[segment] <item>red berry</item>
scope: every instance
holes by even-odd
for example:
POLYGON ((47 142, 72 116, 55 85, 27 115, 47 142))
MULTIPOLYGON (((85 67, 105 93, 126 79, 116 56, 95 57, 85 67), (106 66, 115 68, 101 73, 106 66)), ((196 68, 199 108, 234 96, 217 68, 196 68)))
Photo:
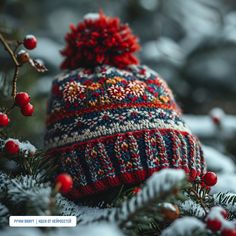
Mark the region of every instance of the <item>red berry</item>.
POLYGON ((136 194, 140 192, 141 190, 141 188, 137 187, 135 187, 132 192, 134 194, 136 194))
POLYGON ((9 119, 7 115, 8 114, 1 113, 0 111, 0 127, 4 127, 8 125, 9 123, 9 119))
POLYGON ((32 104, 28 103, 28 104, 22 107, 21 108, 21 113, 25 116, 32 116, 33 112, 34 112, 34 108, 32 104))
POLYGON ((211 118, 213 123, 218 126, 221 125, 223 119, 225 115, 224 111, 220 108, 213 108, 210 112, 210 116, 211 118))
POLYGON ((207 172, 203 177, 203 179, 204 183, 208 186, 214 186, 217 182, 217 175, 213 172, 207 172))
POLYGON ((7 153, 11 155, 15 155, 18 154, 19 150, 19 146, 17 142, 13 140, 8 140, 5 144, 4 148, 7 153))
POLYGON ((21 107, 22 107, 26 105, 30 102, 30 95, 29 97, 28 93, 24 92, 20 92, 16 94, 15 99, 15 104, 21 107))
POLYGON ((26 35, 28 36, 25 36, 23 43, 25 48, 29 49, 30 50, 34 49, 35 47, 36 49, 37 44, 37 40, 35 36, 31 35, 26 35))
POLYGON ((230 228, 224 228, 221 233, 222 236, 236 236, 236 229, 230 228))
POLYGON ((216 116, 213 116, 211 117, 214 124, 219 125, 221 123, 221 119, 220 118, 216 116))
POLYGON ((223 219, 227 219, 229 215, 227 211, 226 210, 222 208, 222 210, 220 211, 221 215, 225 218, 223 219))
POLYGON ((59 185, 59 191, 63 193, 67 193, 68 192, 72 189, 73 185, 73 181, 70 175, 65 173, 63 173, 59 175, 56 178, 56 185, 59 185))
POLYGON ((216 219, 207 219, 206 224, 207 222, 207 228, 208 228, 214 232, 215 232, 221 229, 222 223, 220 220, 216 219))

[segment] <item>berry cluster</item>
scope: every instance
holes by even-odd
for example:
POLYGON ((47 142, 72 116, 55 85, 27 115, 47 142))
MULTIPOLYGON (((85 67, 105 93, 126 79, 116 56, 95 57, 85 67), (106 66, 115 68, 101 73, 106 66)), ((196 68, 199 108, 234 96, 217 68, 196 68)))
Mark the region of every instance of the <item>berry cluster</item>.
POLYGON ((16 94, 15 99, 15 105, 19 106, 21 110, 21 113, 25 116, 32 116, 33 112, 34 112, 34 108, 32 104, 30 104, 30 95, 29 97, 28 93, 24 92, 20 92, 16 94))
POLYGON ((229 221, 227 220, 228 216, 228 212, 226 210, 219 206, 216 206, 211 209, 205 220, 207 225, 208 230, 209 229, 213 232, 220 232, 221 234, 221 236, 236 236, 236 222, 234 221, 229 221))
MULTIPOLYGON (((32 35, 27 35, 22 42, 20 41, 15 42, 16 46, 13 50, 12 47, 13 43, 10 45, 7 40, 3 37, 1 37, 1 41, 4 46, 6 50, 10 55, 15 65, 15 71, 12 84, 12 93, 13 103, 11 107, 7 109, 0 113, 0 130, 8 126, 10 122, 10 120, 8 116, 14 108, 19 107, 22 115, 27 116, 32 116, 33 112, 34 112, 34 108, 32 104, 30 104, 30 97, 28 93, 24 92, 17 92, 17 81, 20 67, 25 63, 28 62, 38 71, 41 72, 41 66, 39 65, 35 66, 35 60, 30 57, 29 53, 24 50, 18 50, 22 44, 26 49, 31 50, 37 47, 37 39, 32 35)), ((8 156, 12 157, 20 155, 26 157, 30 156, 30 157, 35 155, 36 149, 33 145, 28 142, 20 142, 19 140, 11 138, 6 139, 7 135, 2 132, 4 139, 0 138, 1 144, 0 151, 5 153, 8 156)))
MULTIPOLYGON (((8 113, 16 106, 20 107, 22 115, 27 116, 32 116, 33 112, 34 112, 34 108, 32 104, 30 104, 30 96, 25 92, 20 92, 16 93, 16 84, 13 83, 13 93, 12 93, 14 100, 14 104, 8 111, 4 112, 0 112, 0 128, 2 128, 8 126, 10 120, 8 116, 8 113)), ((17 61, 16 67, 18 67, 23 64, 30 61, 30 59, 33 63, 33 59, 31 59, 29 53, 24 50, 20 50, 16 55, 13 51, 9 52, 12 53, 15 57, 16 63, 17 61)), ((37 47, 37 40, 35 36, 31 35, 26 35, 23 41, 24 42, 18 42, 17 46, 15 50, 21 45, 23 44, 23 46, 27 49, 31 50, 37 47)), ((13 78, 13 81, 15 80, 18 78, 13 78)), ((11 50, 9 46, 9 50, 11 50)))
MULTIPOLYGON (((16 94, 14 101, 14 106, 19 106, 21 110, 22 115, 27 116, 32 116, 34 109, 33 105, 29 103, 30 101, 30 96, 25 92, 20 92, 16 94)), ((8 126, 10 120, 7 114, 5 113, 0 112, 0 128, 8 126)))

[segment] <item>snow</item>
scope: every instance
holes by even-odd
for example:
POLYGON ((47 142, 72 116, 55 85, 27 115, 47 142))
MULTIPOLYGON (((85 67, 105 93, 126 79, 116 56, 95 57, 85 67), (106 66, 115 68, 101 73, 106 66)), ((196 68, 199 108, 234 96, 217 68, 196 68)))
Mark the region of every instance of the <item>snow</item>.
POLYGON ((230 173, 228 174, 217 174, 218 180, 216 185, 211 188, 211 192, 212 194, 220 192, 228 193, 226 192, 236 193, 236 175, 234 174, 230 174, 230 173))
MULTIPOLYGON (((219 205, 221 201, 222 203, 222 199, 229 198, 227 199, 236 198, 236 194, 232 193, 224 193, 220 194, 216 193, 217 194, 213 194, 214 204, 218 205, 218 203, 219 205)), ((231 202, 223 205, 224 208, 230 212, 232 212, 234 215, 236 212, 236 203, 232 201, 231 202)))
POLYGON ((182 211, 188 215, 188 214, 193 215, 197 217, 202 218, 205 216, 205 212, 201 205, 196 202, 195 202, 191 199, 187 199, 186 201, 182 202, 181 201, 179 207, 180 207, 182 211))
POLYGON ((217 219, 221 221, 221 223, 224 219, 223 214, 222 216, 222 211, 223 211, 225 210, 221 207, 219 206, 215 206, 213 207, 212 207, 206 218, 206 220, 210 219, 211 220, 217 219))
MULTIPOLYGON (((104 209, 96 207, 86 207, 81 206, 80 208, 79 206, 79 211, 80 215, 78 217, 78 221, 82 220, 83 223, 89 222, 94 219, 101 218, 99 217, 104 216, 106 215, 108 211, 112 211, 112 208, 106 209, 106 208, 104 209)), ((115 210, 114 208, 113 210, 115 210)))
POLYGON ((203 145, 202 147, 204 155, 207 165, 208 169, 215 172, 219 173, 233 173, 236 171, 236 167, 234 163, 231 158, 219 152, 211 147, 203 145))
POLYGON ((35 36, 30 34, 26 35, 25 38, 26 40, 29 39, 35 38, 35 36))
POLYGON ((33 236, 31 235, 36 236, 40 236, 44 235, 37 229, 33 228, 11 228, 9 227, 4 230, 0 231, 0 236, 33 236))
POLYGON ((84 20, 97 20, 99 18, 99 14, 97 13, 88 13, 84 16, 84 20))
MULTIPOLYGON (((120 231, 115 225, 109 224, 109 225, 105 223, 100 223, 102 224, 95 224, 91 226, 80 227, 80 229, 76 232, 79 233, 75 236, 79 235, 90 236, 100 235, 105 236, 121 236, 123 235, 120 231)), ((57 235, 59 236, 63 236, 62 233, 61 235, 57 235)))
MULTIPOLYGON (((77 220, 80 225, 85 224, 94 220, 95 219, 99 218, 102 216, 106 215, 108 211, 108 209, 104 209, 96 207, 92 207, 82 206, 77 205, 73 202, 63 197, 59 194, 58 194, 56 198, 56 203, 60 211, 60 214, 63 215, 72 215, 77 216, 77 220)), ((109 208, 109 210, 110 212, 112 208, 109 208)))
POLYGON ((176 236, 180 236, 193 235, 193 232, 199 230, 204 230, 205 226, 204 223, 197 219, 193 217, 184 217, 174 221, 169 227, 162 231, 161 236, 171 236, 175 235, 176 236))
POLYGON ((78 207, 79 218, 78 219, 80 225, 92 223, 96 220, 101 219, 107 220, 111 222, 119 225, 122 221, 126 220, 129 215, 135 213, 139 209, 143 207, 147 204, 153 199, 159 199, 162 194, 172 190, 174 188, 183 180, 185 179, 185 172, 182 170, 168 169, 164 169, 160 171, 153 174, 146 182, 142 190, 135 196, 129 200, 124 202, 123 203, 120 208, 113 208, 105 209, 82 207, 78 207))
POLYGON ((234 221, 229 221, 224 218, 222 212, 226 211, 221 207, 219 206, 214 206, 216 207, 212 207, 206 218, 206 220, 210 219, 211 220, 215 220, 215 219, 219 220, 222 224, 222 225, 221 229, 228 228, 226 229, 231 229, 235 228, 235 223, 236 223, 235 219, 234 221))
POLYGON ((36 151, 36 150, 35 146, 30 143, 29 141, 24 141, 26 142, 20 142, 20 145, 19 145, 21 152, 25 155, 23 156, 27 156, 34 155, 36 151))
POLYGON ((198 115, 184 115, 183 117, 189 127, 194 134, 201 138, 212 138, 221 137, 222 141, 224 139, 230 139, 236 136, 236 117, 232 115, 225 115, 224 119, 222 120, 222 124, 220 130, 219 127, 214 124, 210 116, 198 115))
POLYGON ((17 144, 20 145, 20 141, 17 139, 9 138, 7 139, 6 139, 4 144, 9 141, 13 141, 17 144))
POLYGON ((93 236, 97 235, 108 236, 123 236, 123 235, 117 227, 111 224, 102 223, 100 224, 97 223, 89 226, 83 226, 72 228, 58 228, 57 230, 49 231, 48 230, 46 234, 36 228, 8 228, 2 231, 0 231, 0 236, 33 236, 31 235, 38 236, 46 236, 44 235, 51 236, 55 236, 53 235, 62 236, 93 236))
POLYGON ((146 182, 143 188, 142 187, 142 191, 138 192, 136 196, 125 202, 116 210, 120 213, 116 214, 115 215, 116 211, 111 212, 108 217, 110 221, 114 222, 114 221, 118 224, 127 218, 130 214, 134 214, 138 209, 142 208, 147 204, 153 199, 160 199, 163 194, 168 192, 175 188, 179 183, 185 179, 185 172, 182 170, 168 169, 164 169, 160 171, 153 174, 146 182))
POLYGON ((210 112, 210 116, 213 118, 217 118, 221 121, 224 119, 225 115, 224 111, 220 108, 216 107, 217 108, 213 108, 210 112))
POLYGON ((169 203, 165 203, 167 202, 163 203, 163 207, 172 211, 176 212, 176 209, 173 204, 169 203))
MULTIPOLYGON (((6 139, 3 143, 2 141, 2 143, 4 146, 7 141, 13 141, 17 144, 19 145, 20 151, 25 157, 32 156, 35 154, 36 150, 35 146, 33 145, 28 141, 21 142, 17 139, 11 138, 6 139)), ((2 148, 1 146, 0 148, 2 148)))
POLYGON ((18 56, 22 54, 25 54, 27 52, 24 50, 20 50, 17 54, 18 56))

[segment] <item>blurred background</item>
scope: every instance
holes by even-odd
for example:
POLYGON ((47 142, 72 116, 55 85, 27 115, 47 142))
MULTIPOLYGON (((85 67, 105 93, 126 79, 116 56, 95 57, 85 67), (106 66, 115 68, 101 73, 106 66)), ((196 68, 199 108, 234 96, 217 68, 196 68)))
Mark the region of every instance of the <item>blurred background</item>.
MULTIPOLYGON (((9 132, 19 138, 29 139, 32 143, 42 148, 43 140, 46 102, 49 95, 52 79, 59 72, 59 66, 62 59, 59 52, 64 46, 64 37, 70 23, 76 24, 83 19, 84 15, 89 12, 96 12, 101 8, 108 16, 119 16, 123 22, 128 22, 135 34, 139 37, 142 48, 139 55, 142 64, 146 64, 163 76, 173 90, 177 100, 185 114, 193 114, 185 117, 193 127, 194 132, 206 143, 213 143, 212 145, 219 149, 219 143, 224 147, 224 151, 236 155, 235 132, 227 136, 227 140, 216 130, 209 137, 208 126, 212 125, 206 118, 212 108, 219 107, 227 114, 236 115, 236 0, 230 0, 103 0, 55 0, 51 1, 43 0, 38 1, 28 0, 0 0, 0 31, 13 39, 22 39, 25 34, 34 34, 38 40, 38 47, 30 53, 33 57, 42 59, 48 68, 48 72, 44 74, 38 74, 25 65, 21 73, 19 83, 19 91, 26 91, 30 93, 36 110, 35 115, 31 118, 22 117, 19 112, 15 111, 11 118, 17 120, 11 124, 9 132), (204 124, 205 134, 197 131, 201 128, 201 120, 204 124), (196 118, 196 123, 192 121, 196 118), (220 140, 217 135, 221 136, 220 140)), ((8 54, 4 50, 0 45, 0 92, 1 105, 8 104, 9 84, 12 78, 13 66, 8 54)), ((231 118, 231 123, 236 120, 231 118)))

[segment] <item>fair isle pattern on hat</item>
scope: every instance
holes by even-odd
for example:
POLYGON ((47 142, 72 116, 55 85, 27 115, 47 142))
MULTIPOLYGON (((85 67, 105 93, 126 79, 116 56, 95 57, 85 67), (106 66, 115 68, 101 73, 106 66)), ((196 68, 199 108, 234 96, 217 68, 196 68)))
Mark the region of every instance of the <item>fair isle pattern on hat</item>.
POLYGON ((59 158, 60 172, 67 172, 73 177, 74 187, 70 194, 71 198, 76 198, 97 193, 122 184, 138 184, 148 178, 152 173, 164 168, 180 168, 189 173, 192 181, 205 173, 205 163, 199 141, 193 136, 181 117, 181 113, 175 102, 171 91, 159 75, 147 67, 139 65, 130 65, 123 69, 105 65, 100 65, 93 68, 80 68, 60 75, 53 81, 52 93, 48 109, 47 128, 45 143, 48 153, 59 158))

